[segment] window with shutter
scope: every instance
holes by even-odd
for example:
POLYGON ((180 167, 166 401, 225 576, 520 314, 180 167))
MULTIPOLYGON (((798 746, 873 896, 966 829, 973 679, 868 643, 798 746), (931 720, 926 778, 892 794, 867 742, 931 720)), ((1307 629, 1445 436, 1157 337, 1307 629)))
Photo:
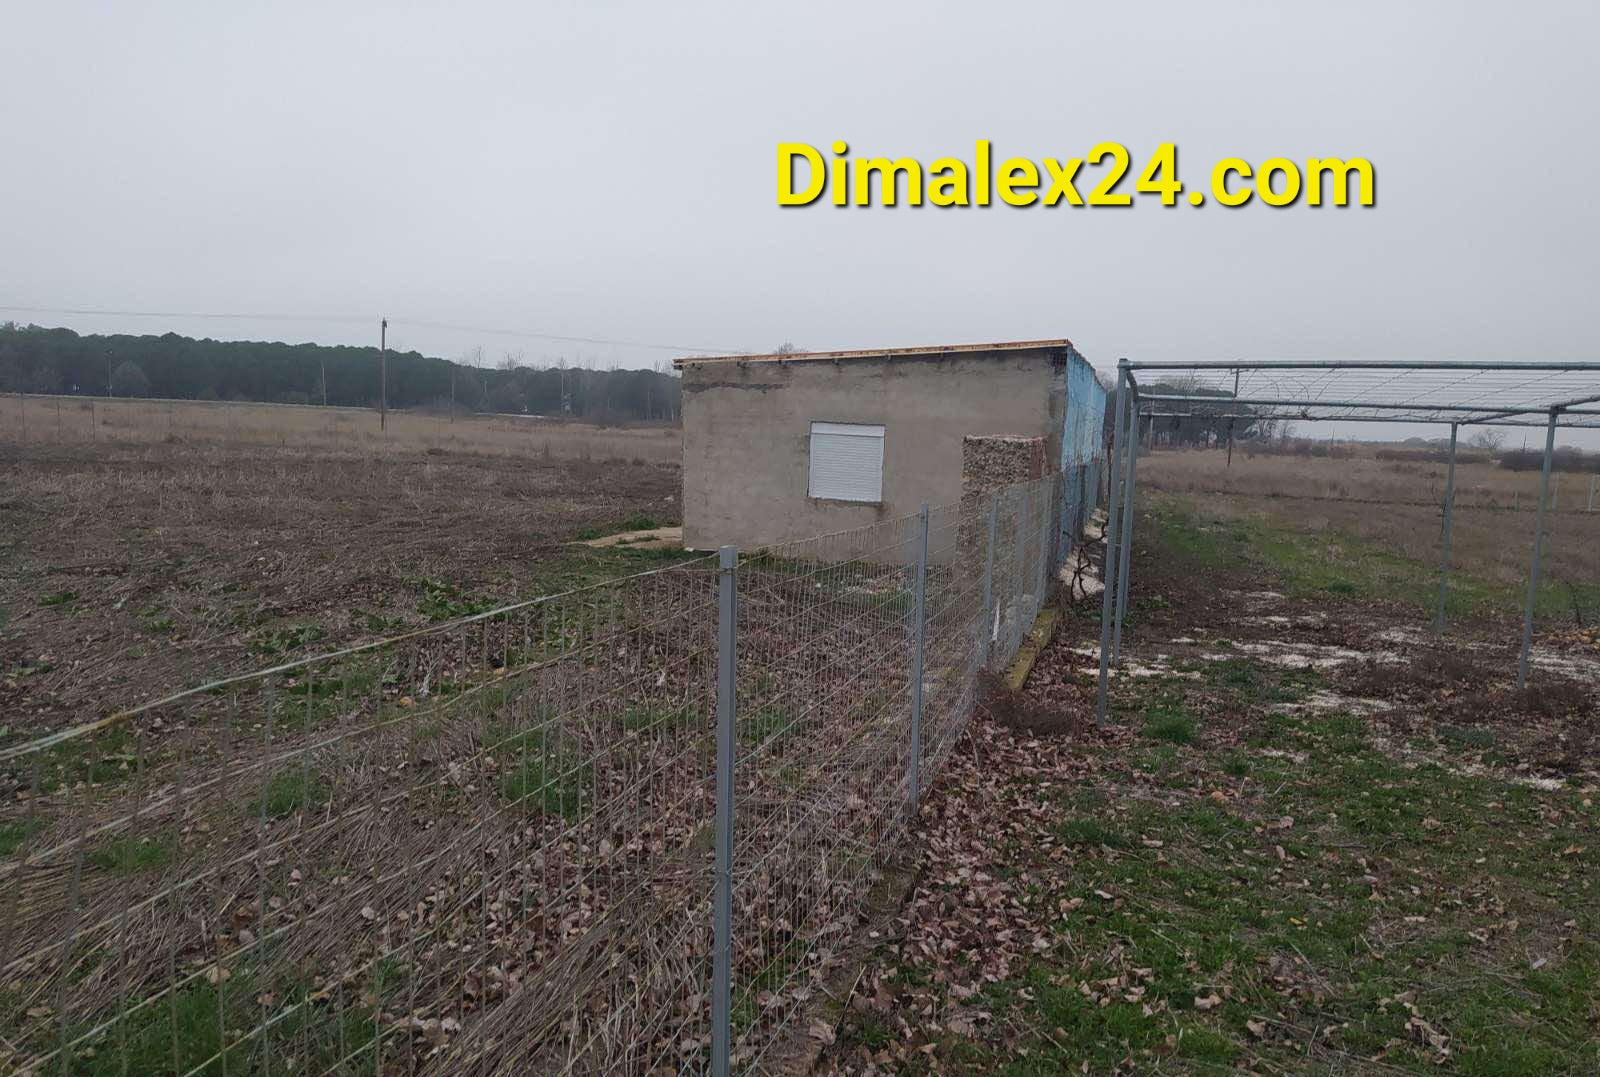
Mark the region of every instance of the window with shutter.
POLYGON ((884 425, 812 422, 810 432, 809 493, 810 497, 872 503, 882 502, 884 425))

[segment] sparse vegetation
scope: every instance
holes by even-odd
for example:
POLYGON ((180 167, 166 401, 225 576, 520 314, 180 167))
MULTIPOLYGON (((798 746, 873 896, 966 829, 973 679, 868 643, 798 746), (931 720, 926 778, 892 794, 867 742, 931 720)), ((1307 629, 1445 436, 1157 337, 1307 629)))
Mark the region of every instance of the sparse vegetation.
POLYGON ((128 874, 156 869, 168 863, 174 855, 174 844, 170 837, 157 838, 126 836, 109 840, 97 847, 87 855, 87 861, 92 865, 101 869, 119 874, 128 874))
POLYGON ((325 784, 315 775, 297 769, 293 771, 274 775, 265 785, 260 796, 260 809, 268 818, 281 819, 314 808, 326 800, 328 792, 325 784))
POLYGON ((475 441, 489 426, 390 415, 390 456, 374 453, 380 444, 323 437, 321 424, 341 425, 337 414, 266 408, 231 411, 202 404, 176 405, 182 444, 162 444, 168 417, 156 405, 96 401, 97 441, 89 441, 89 402, 64 404, 61 444, 56 444, 54 406, 29 416, 29 442, 18 444, 14 397, 0 397, 0 435, 17 454, 5 510, 13 581, 0 590, 0 606, 11 612, 0 657, 0 709, 19 735, 54 729, 252 666, 272 664, 671 562, 684 556, 675 550, 600 550, 566 545, 576 520, 667 521, 676 487, 676 431, 608 430, 562 426, 535 434, 521 421, 475 441), (534 454, 545 437, 560 449, 548 463, 534 454), (437 439, 447 450, 439 456, 409 455, 437 439), (588 465, 571 459, 583 451, 594 457, 588 465))

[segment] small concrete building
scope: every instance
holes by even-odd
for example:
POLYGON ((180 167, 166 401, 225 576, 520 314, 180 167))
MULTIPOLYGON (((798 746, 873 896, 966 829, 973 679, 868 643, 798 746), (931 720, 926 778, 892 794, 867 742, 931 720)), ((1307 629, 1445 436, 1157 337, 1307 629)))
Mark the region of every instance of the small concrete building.
POLYGON ((1076 462, 1090 443, 1097 458, 1104 394, 1085 360, 1067 339, 974 345, 678 359, 674 365, 682 373, 684 543, 690 548, 710 549, 727 543, 748 549, 855 528, 916 512, 920 504, 951 505, 963 496, 963 439, 970 435, 1009 435, 1043 439, 1046 474, 1076 462))

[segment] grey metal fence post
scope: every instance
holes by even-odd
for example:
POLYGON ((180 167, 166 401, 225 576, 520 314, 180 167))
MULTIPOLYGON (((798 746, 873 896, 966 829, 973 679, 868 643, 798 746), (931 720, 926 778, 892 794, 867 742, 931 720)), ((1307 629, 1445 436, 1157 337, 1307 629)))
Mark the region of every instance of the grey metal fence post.
POLYGON ((998 522, 1000 493, 997 489, 991 496, 988 526, 988 539, 983 579, 982 634, 981 650, 983 665, 987 666, 995 636, 993 592, 993 576, 998 522))
POLYGON ((1549 490, 1555 434, 1560 409, 1551 408, 1549 415, 1541 478, 1540 497, 1538 506, 1522 639, 1518 668, 1518 689, 1523 688, 1526 684, 1541 563, 1546 507, 1549 490))
POLYGON ((1050 576, 1051 567, 1054 560, 1054 546, 1052 528, 1055 501, 1057 496, 1055 482, 1051 479, 1042 485, 1040 503, 1040 548, 1039 569, 1036 581, 1036 592, 1042 607, 1050 576))
POLYGON ((718 663, 716 752, 715 862, 713 908, 714 924, 712 1006, 712 1072, 715 1077, 729 1077, 731 1056, 732 864, 734 816, 734 784, 733 780, 735 744, 737 606, 736 583, 737 549, 732 546, 720 547, 718 597, 718 663))
POLYGON ((1108 519, 1103 535, 1104 559, 1102 574, 1102 617, 1096 722, 1103 728, 1107 719, 1109 666, 1112 619, 1114 611, 1116 553, 1113 538, 1117 531, 1121 489, 1116 481, 1116 465, 1124 451, 1127 383, 1127 373, 1124 360, 1119 371, 1111 464, 1108 485, 1108 519))
MULTIPOLYGON (((1013 516, 1013 557, 1012 570, 1008 577, 1007 586, 1001 597, 1002 610, 1008 608, 1014 613, 1020 610, 1022 595, 1026 579, 1026 547, 1027 521, 1029 510, 1028 490, 1025 484, 1018 484, 1013 516)), ((1007 661, 1015 654, 1010 649, 1011 638, 1009 631, 1003 648, 1007 661)), ((1017 618, 1013 617, 1010 629, 1014 631, 1017 618)), ((1007 626, 1006 618, 1002 615, 1001 626, 1007 626)))
POLYGON ((1453 509, 1458 433, 1458 424, 1451 423, 1446 487, 1444 495, 1442 543, 1440 579, 1435 626, 1436 635, 1442 635, 1445 628, 1446 604, 1451 553, 1453 509))
POLYGON ((1134 502, 1137 460, 1139 447, 1139 419, 1136 400, 1130 399, 1130 437, 1127 448, 1126 483, 1123 499, 1121 523, 1122 530, 1116 613, 1112 650, 1112 660, 1120 664, 1120 647, 1125 617, 1130 573, 1132 528, 1134 517, 1134 502))
POLYGON ((1591 478, 1589 489, 1587 511, 1591 512, 1595 511, 1597 489, 1600 490, 1600 474, 1591 478))
POLYGON ((925 629, 925 596, 929 525, 929 506, 923 503, 918 512, 918 537, 914 600, 914 647, 912 669, 912 705, 909 770, 908 774, 909 796, 909 814, 915 816, 920 801, 925 629))

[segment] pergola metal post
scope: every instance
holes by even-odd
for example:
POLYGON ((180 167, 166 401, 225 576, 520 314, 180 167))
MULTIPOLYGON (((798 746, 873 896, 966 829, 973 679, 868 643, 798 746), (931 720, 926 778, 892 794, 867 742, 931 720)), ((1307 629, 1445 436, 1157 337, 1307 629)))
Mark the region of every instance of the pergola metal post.
POLYGON ((1443 635, 1445 627, 1446 603, 1450 565, 1455 478, 1458 436, 1458 424, 1450 423, 1449 459, 1444 500, 1440 579, 1435 628, 1436 635, 1443 635))
POLYGON ((1532 554, 1517 682, 1519 690, 1526 685, 1540 572, 1546 512, 1552 466, 1556 426, 1560 412, 1560 408, 1550 408, 1541 475, 1540 492, 1532 554))
POLYGON ((1131 539, 1134 516, 1134 500, 1139 442, 1139 416, 1136 398, 1130 400, 1129 406, 1132 435, 1127 446, 1126 475, 1126 488, 1123 496, 1117 605, 1112 648, 1112 661, 1120 665, 1120 647, 1126 611, 1131 562, 1131 539))
POLYGON ((1108 516, 1104 536, 1104 557, 1102 589, 1102 614, 1097 705, 1096 717, 1097 725, 1103 728, 1107 721, 1109 664, 1114 609, 1117 553, 1113 542, 1119 520, 1120 488, 1117 478, 1117 466, 1125 448, 1127 411, 1126 402, 1130 386, 1126 359, 1119 362, 1117 395, 1108 497, 1108 516))

